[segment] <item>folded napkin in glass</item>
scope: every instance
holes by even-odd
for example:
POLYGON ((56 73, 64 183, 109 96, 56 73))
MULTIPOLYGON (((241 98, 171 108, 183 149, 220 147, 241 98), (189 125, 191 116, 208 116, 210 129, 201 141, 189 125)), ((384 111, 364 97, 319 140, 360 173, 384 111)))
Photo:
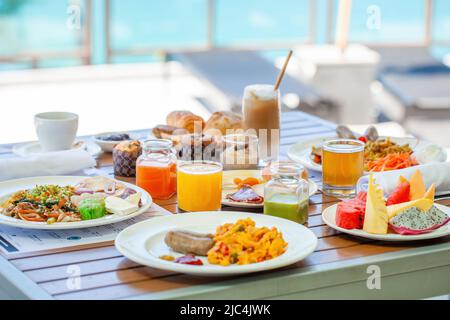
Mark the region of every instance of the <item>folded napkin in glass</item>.
MULTIPOLYGON (((450 162, 434 162, 404 169, 382 172, 373 173, 377 183, 381 186, 386 194, 390 194, 398 184, 399 177, 402 176, 409 180, 411 176, 416 170, 420 170, 426 187, 429 188, 434 182, 436 189, 436 195, 439 196, 450 194, 450 162)), ((357 186, 357 192, 367 190, 368 176, 364 176, 359 179, 357 186)))
POLYGON ((97 164, 94 159, 87 151, 80 149, 73 149, 71 150, 43 153, 34 156, 7 158, 0 160, 0 180, 5 180, 17 178, 38 176, 59 175, 69 174, 88 168, 93 167, 97 164))

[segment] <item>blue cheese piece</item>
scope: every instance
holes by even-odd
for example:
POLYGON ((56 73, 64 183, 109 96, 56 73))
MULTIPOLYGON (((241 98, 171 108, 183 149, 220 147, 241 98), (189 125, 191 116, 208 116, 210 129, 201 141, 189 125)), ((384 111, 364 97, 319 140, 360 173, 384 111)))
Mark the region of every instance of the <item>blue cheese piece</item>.
POLYGON ((111 196, 110 196, 105 199, 105 206, 107 211, 118 215, 127 215, 132 213, 138 210, 138 205, 127 201, 117 197, 111 196))

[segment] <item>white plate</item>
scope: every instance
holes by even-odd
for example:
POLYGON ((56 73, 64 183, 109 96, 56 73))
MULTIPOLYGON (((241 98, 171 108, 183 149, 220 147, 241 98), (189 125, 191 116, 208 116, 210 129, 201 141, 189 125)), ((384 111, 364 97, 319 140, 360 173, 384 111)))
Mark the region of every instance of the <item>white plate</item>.
POLYGON ((237 212, 212 212, 189 213, 159 217, 132 225, 119 233, 115 241, 116 248, 127 258, 140 264, 164 270, 203 276, 233 275, 263 271, 287 266, 303 259, 315 250, 318 240, 312 231, 302 225, 288 220, 266 215, 237 212), (286 252, 280 256, 270 260, 254 264, 222 266, 209 264, 206 257, 200 257, 205 265, 199 266, 185 265, 163 260, 158 257, 169 254, 177 257, 183 255, 173 252, 164 242, 165 233, 173 229, 181 229, 204 233, 214 233, 217 227, 225 223, 233 223, 240 219, 249 218, 254 220, 257 226, 275 227, 282 232, 285 240, 288 244, 286 252))
MULTIPOLYGON (((322 165, 316 163, 312 160, 311 155, 311 146, 320 146, 327 140, 336 138, 335 134, 327 137, 313 139, 299 142, 289 148, 288 153, 288 157, 293 161, 303 164, 307 168, 311 170, 322 172, 322 165)), ((404 137, 400 138, 396 137, 390 137, 391 140, 399 144, 409 144, 413 150, 421 148, 431 143, 430 142, 413 138, 404 137)), ((382 138, 387 138, 385 137, 379 137, 382 138)))
MULTIPOLYGON (((14 145, 11 151, 15 154, 23 157, 43 153, 40 143, 37 141, 22 144, 14 145)), ((82 148, 89 152, 93 157, 97 157, 101 152, 101 148, 94 143, 88 143, 84 141, 80 140, 75 142, 71 148, 74 149, 82 148)))
MULTIPOLYGON (((135 190, 142 193, 141 199, 142 205, 137 211, 127 215, 122 215, 112 214, 101 218, 76 222, 64 222, 49 224, 45 222, 33 222, 16 219, 4 215, 0 213, 0 224, 16 227, 30 229, 56 230, 67 229, 76 229, 92 227, 115 223, 135 217, 147 211, 152 203, 152 198, 146 191, 134 185, 121 181, 117 181, 135 190)), ((48 176, 46 177, 37 177, 12 180, 0 182, 0 204, 7 200, 13 193, 22 190, 32 188, 37 185, 49 184, 64 185, 73 185, 88 177, 76 176, 48 176)))
MULTIPOLYGON (((239 191, 233 181, 237 177, 244 179, 250 177, 254 177, 262 180, 261 170, 229 170, 223 172, 223 181, 222 200, 222 204, 228 206, 232 207, 249 208, 262 208, 264 205, 264 203, 257 204, 253 203, 249 203, 232 201, 226 198, 226 195, 239 191)), ((318 187, 316 183, 312 180, 308 180, 309 184, 309 196, 313 195, 318 191, 318 187)), ((254 187, 254 191, 260 196, 264 196, 264 183, 263 183, 254 187)))
MULTIPOLYGON (((359 229, 351 229, 351 230, 342 228, 336 225, 335 217, 336 215, 337 203, 325 209, 322 214, 322 218, 325 223, 332 228, 337 230, 351 235, 375 240, 390 241, 406 241, 421 240, 437 238, 449 235, 450 233, 450 223, 447 224, 429 233, 422 234, 418 235, 403 235, 394 233, 390 233, 383 235, 371 234, 359 229)), ((438 204, 433 204, 448 215, 450 215, 450 207, 438 204)))

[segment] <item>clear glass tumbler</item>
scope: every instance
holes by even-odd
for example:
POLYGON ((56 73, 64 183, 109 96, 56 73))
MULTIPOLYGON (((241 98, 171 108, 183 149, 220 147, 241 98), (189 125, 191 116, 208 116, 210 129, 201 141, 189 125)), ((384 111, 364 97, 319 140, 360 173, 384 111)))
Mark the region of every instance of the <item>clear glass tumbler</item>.
POLYGON ((346 139, 336 139, 327 141, 323 145, 322 164, 323 186, 323 190, 325 194, 340 197, 349 197, 354 195, 358 179, 363 175, 364 169, 364 143, 358 140, 346 139))

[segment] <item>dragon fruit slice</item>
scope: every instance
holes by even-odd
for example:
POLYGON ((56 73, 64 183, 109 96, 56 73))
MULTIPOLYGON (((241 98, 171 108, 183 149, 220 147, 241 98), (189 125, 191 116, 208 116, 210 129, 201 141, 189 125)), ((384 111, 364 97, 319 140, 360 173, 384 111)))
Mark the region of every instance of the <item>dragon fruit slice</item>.
POLYGON ((388 222, 390 226, 393 231, 399 234, 406 235, 411 235, 427 233, 432 231, 444 225, 450 221, 450 217, 445 213, 434 206, 426 212, 424 212, 418 208, 414 207, 408 209, 401 213, 397 215, 388 222))

